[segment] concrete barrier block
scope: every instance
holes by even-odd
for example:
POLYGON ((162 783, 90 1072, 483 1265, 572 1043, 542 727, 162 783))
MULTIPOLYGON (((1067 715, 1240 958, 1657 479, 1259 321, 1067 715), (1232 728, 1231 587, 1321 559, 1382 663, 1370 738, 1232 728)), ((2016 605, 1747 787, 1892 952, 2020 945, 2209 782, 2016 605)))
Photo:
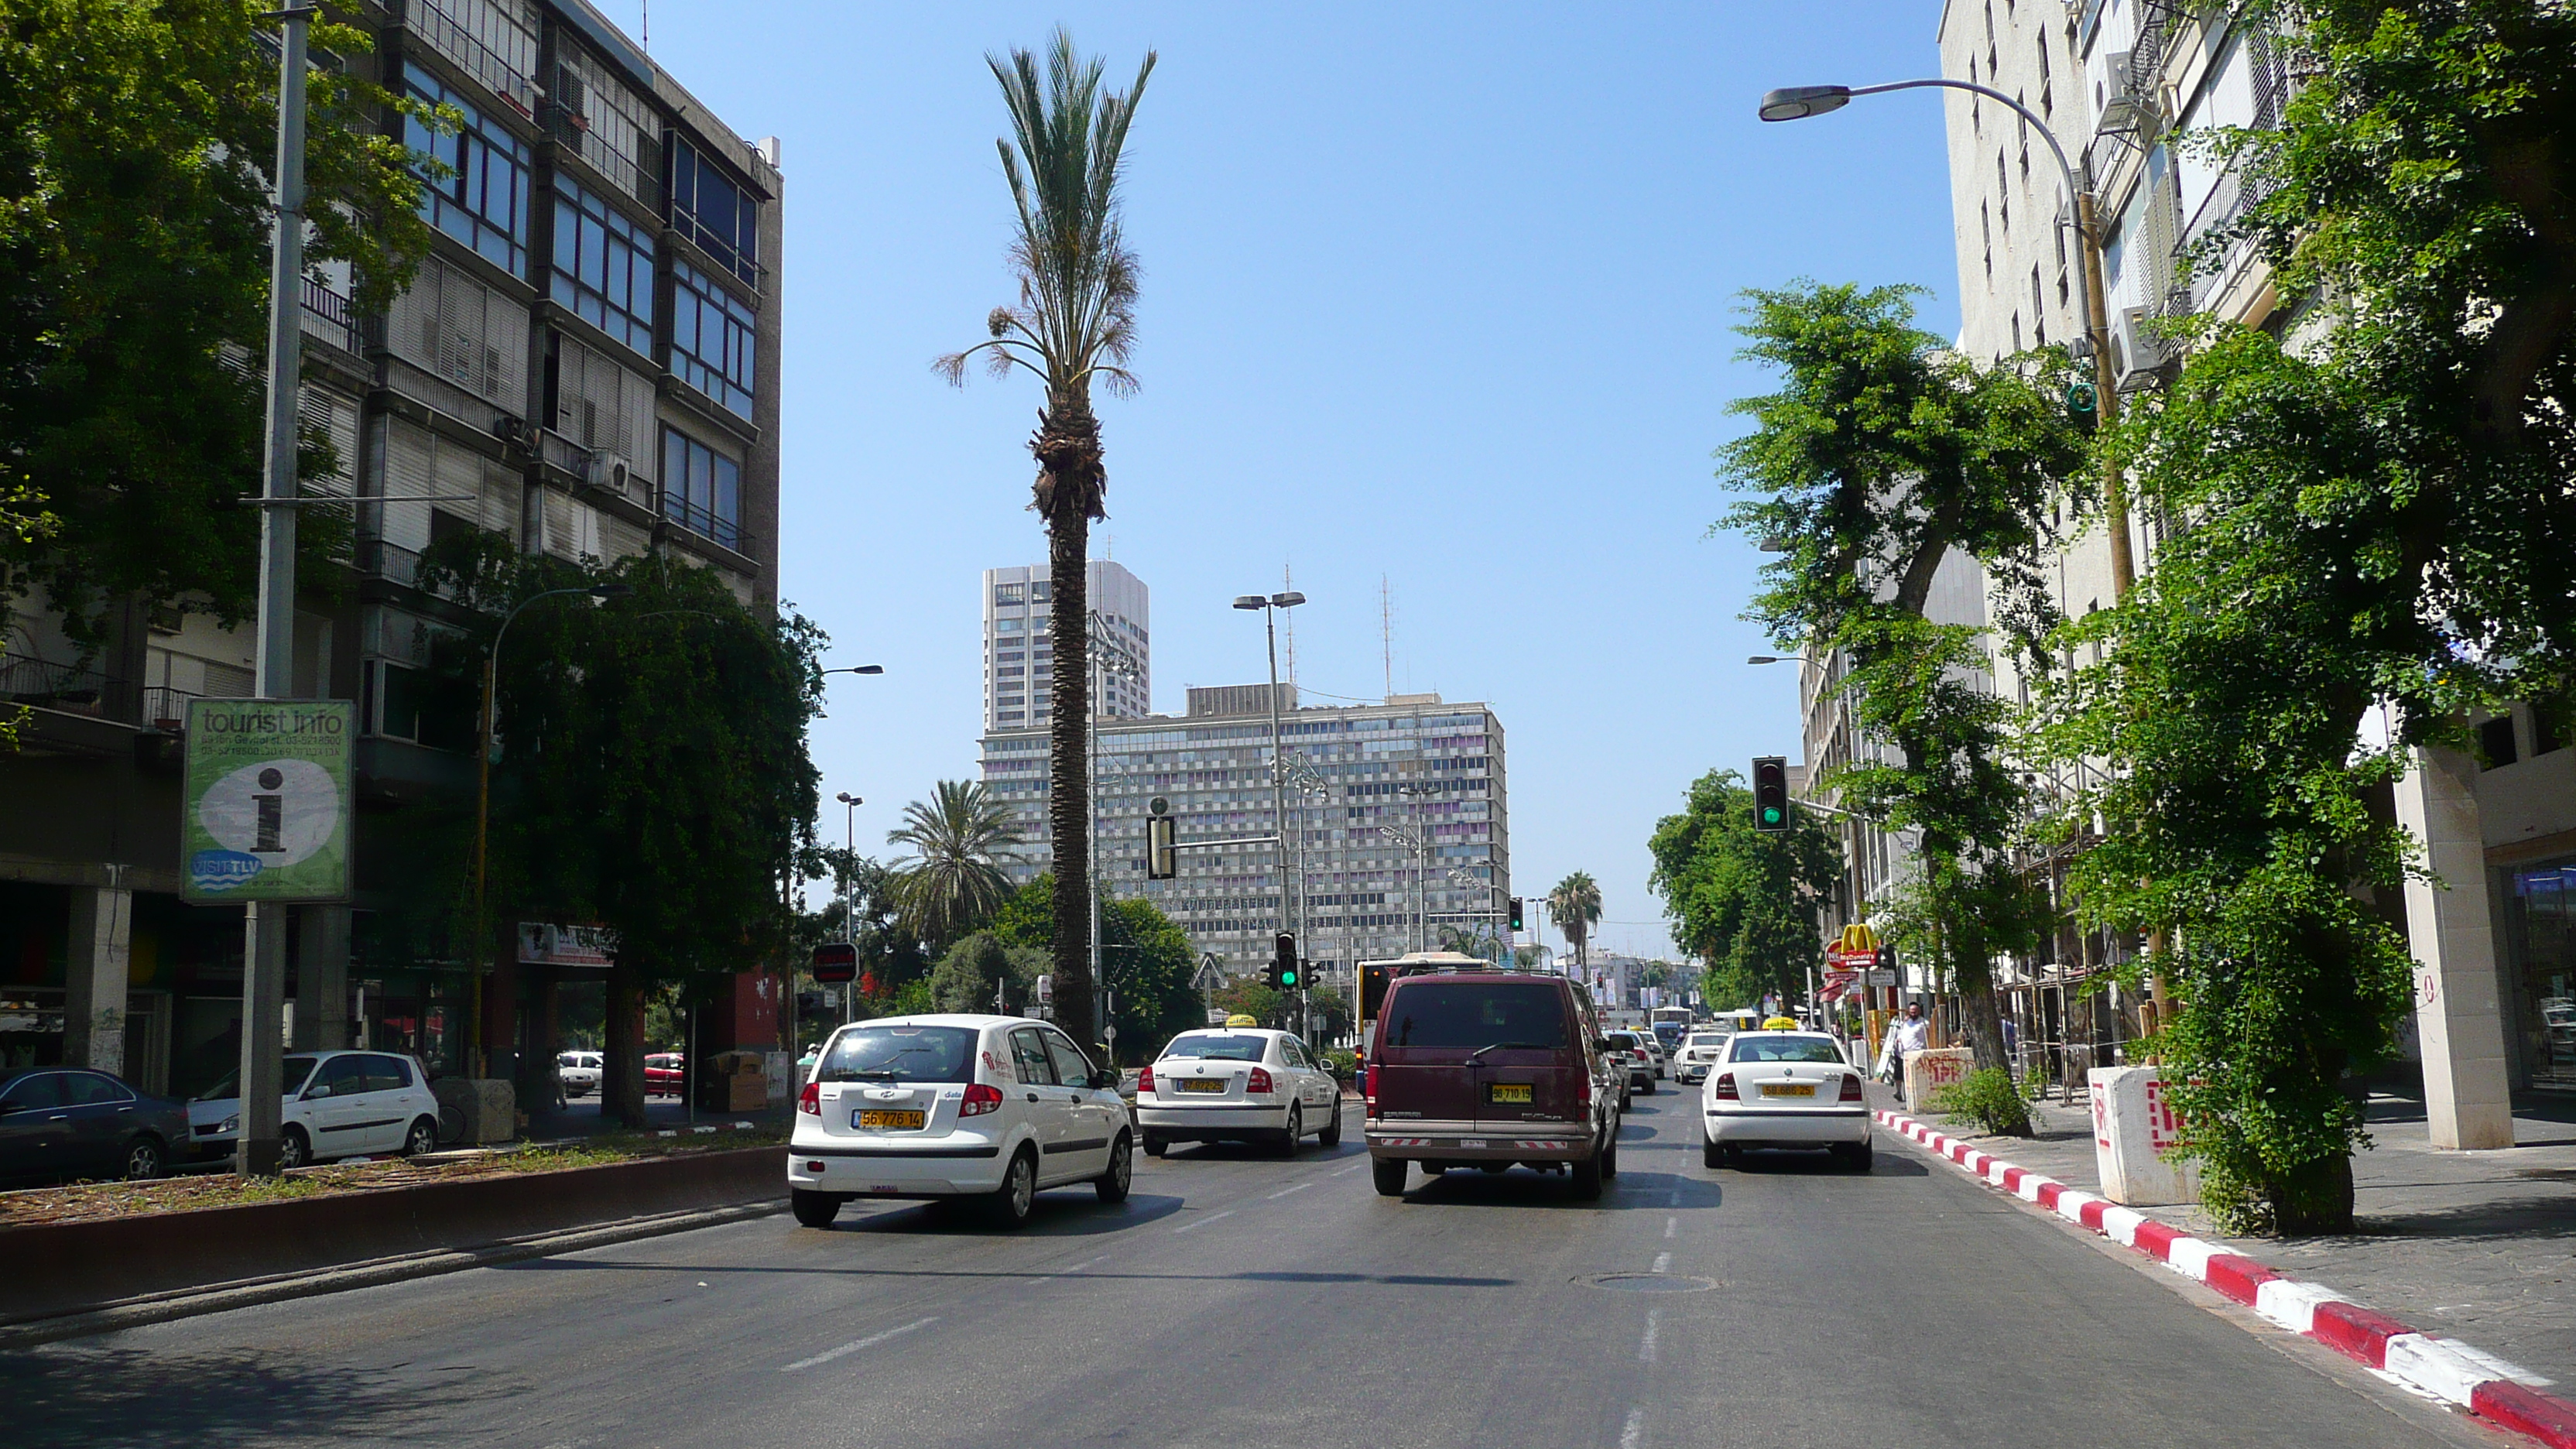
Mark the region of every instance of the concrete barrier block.
POLYGON ((465 1123, 459 1144, 480 1145, 511 1140, 517 1132, 514 1086, 509 1080, 450 1078, 434 1080, 430 1087, 444 1109, 452 1109, 465 1123))
POLYGON ((2158 1069, 2151 1067, 2120 1067, 2089 1070, 2097 1167, 2104 1196, 2123 1205, 2178 1204, 2198 1200, 2197 1164, 2166 1161, 2162 1154, 2183 1142, 2180 1120, 2167 1100, 2158 1069))
POLYGON ((1915 1110, 1927 1110, 1928 1095, 1939 1087, 1955 1084, 1973 1070, 1973 1052, 1966 1048, 1939 1048, 1906 1053, 1904 1059, 1904 1077, 1907 1103, 1915 1110))

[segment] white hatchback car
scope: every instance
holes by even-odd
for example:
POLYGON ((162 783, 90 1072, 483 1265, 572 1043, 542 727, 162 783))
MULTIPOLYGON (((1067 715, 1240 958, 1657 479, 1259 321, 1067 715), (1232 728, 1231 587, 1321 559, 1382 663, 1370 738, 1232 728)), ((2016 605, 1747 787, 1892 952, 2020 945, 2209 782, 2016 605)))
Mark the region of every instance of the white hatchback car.
POLYGON ((1315 1132, 1320 1146, 1337 1147, 1342 1131, 1341 1085, 1298 1037, 1284 1031, 1255 1028, 1215 1028, 1181 1033, 1137 1079, 1136 1117, 1146 1152, 1160 1157, 1173 1142, 1234 1140, 1266 1142, 1291 1155, 1306 1132, 1315 1132))
POLYGON ((1132 1135, 1116 1072, 1097 1069, 1066 1035, 1048 1023, 1020 1017, 940 1014, 875 1019, 841 1026, 825 1044, 811 1078, 802 1087, 786 1162, 793 1214, 806 1227, 828 1227, 843 1203, 854 1198, 977 1198, 1004 1227, 1027 1222, 1037 1190, 1089 1181, 1106 1204, 1124 1200, 1132 1179, 1132 1135))
POLYGON ((590 1095, 600 1092, 603 1067, 603 1053, 583 1049, 561 1052, 558 1059, 558 1079, 565 1097, 578 1097, 590 1095))
POLYGON ((1871 1118, 1860 1073, 1846 1063, 1838 1043, 1828 1034, 1794 1031, 1752 1031, 1735 1034, 1703 1089, 1704 1164, 1713 1169, 1748 1146, 1826 1148, 1849 1169, 1867 1172, 1872 1158, 1871 1118))
MULTIPOLYGON (((284 1058, 281 1165, 290 1168, 341 1157, 390 1154, 416 1155, 437 1149, 440 1106, 418 1061, 410 1056, 368 1051, 295 1052, 284 1058)), ((239 1137, 239 1088, 237 1071, 187 1105, 193 1145, 203 1156, 225 1153, 239 1137)))
POLYGON ((1685 1084, 1703 1082, 1710 1072, 1712 1064, 1722 1059, 1734 1033, 1723 1030, 1693 1030, 1686 1035, 1674 1057, 1672 1069, 1675 1080, 1685 1084))

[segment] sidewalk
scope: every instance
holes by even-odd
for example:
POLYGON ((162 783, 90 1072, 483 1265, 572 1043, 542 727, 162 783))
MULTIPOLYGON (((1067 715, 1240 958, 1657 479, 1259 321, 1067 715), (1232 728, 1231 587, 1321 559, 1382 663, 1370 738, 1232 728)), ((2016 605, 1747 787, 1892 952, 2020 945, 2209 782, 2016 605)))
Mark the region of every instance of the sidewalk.
MULTIPOLYGON (((2425 1331, 2458 1337, 2555 1381, 2561 1394, 2576 1386, 2576 1102, 2541 1098, 2517 1110, 2515 1148, 2480 1152, 2445 1152, 2431 1148, 2421 1099, 2374 1092, 2367 1112, 2374 1147, 2353 1160, 2360 1232, 2347 1236, 2293 1240, 2224 1238, 2197 1204, 2143 1206, 2151 1216, 2298 1278, 2322 1284, 2425 1331)), ((2034 1139, 1977 1136, 1949 1119, 1905 1107, 1884 1087, 1872 1084, 1873 1106, 1906 1112, 1977 1149, 2087 1191, 2099 1190, 2088 1106, 2049 1100, 2033 1107, 2034 1139)))

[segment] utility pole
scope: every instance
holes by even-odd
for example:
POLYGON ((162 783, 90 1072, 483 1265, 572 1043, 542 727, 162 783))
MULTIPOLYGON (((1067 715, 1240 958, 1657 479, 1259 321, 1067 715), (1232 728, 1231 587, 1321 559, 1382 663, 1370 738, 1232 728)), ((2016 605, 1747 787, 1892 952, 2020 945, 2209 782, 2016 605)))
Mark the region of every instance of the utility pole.
MULTIPOLYGON (((263 477, 254 689, 258 699, 275 701, 292 695, 298 481, 296 451, 300 396, 301 293, 303 266, 305 111, 308 25, 316 9, 291 7, 275 16, 281 23, 279 110, 275 178, 267 390, 267 429, 263 477)), ((282 1138, 283 1004, 287 905, 275 900, 246 904, 240 1068, 240 1120, 233 1167, 242 1176, 272 1176, 279 1170, 282 1138)))

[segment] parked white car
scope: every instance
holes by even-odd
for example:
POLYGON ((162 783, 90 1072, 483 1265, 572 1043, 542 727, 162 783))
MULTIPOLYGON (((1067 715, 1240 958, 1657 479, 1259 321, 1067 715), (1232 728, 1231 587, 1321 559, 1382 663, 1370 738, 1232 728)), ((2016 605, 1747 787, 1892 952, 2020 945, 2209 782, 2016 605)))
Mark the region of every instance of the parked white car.
MULTIPOLYGON (((324 1051, 293 1053, 284 1058, 281 1163, 289 1168, 342 1157, 426 1153, 437 1147, 439 1106, 420 1063, 410 1056, 368 1051, 324 1051)), ((228 1152, 240 1136, 238 1072, 187 1104, 192 1140, 201 1155, 228 1152)))
POLYGON ((1098 1069, 1068 1037, 1048 1023, 1020 1017, 940 1014, 877 1019, 842 1026, 825 1043, 813 1074, 800 1093, 786 1164, 793 1214, 806 1227, 826 1227, 851 1198, 977 1198, 1000 1225, 1016 1227, 1029 1219, 1037 1190, 1088 1181, 1105 1204, 1123 1201, 1131 1184, 1133 1136, 1115 1070, 1098 1069))
POLYGON ((1722 1060, 1734 1032, 1721 1030, 1694 1030, 1686 1035, 1673 1061, 1672 1070, 1674 1080, 1687 1084, 1701 1083, 1706 1079, 1713 1063, 1722 1060))
POLYGON ((1748 1147, 1825 1148, 1851 1170, 1867 1172, 1872 1158, 1872 1127, 1861 1074, 1847 1063, 1835 1038, 1822 1033, 1790 1031, 1753 1031, 1737 1033, 1713 1069, 1702 1095, 1704 1165, 1713 1170, 1748 1147))
POLYGON ((1172 1039, 1155 1062, 1141 1071, 1136 1084, 1136 1117, 1146 1152, 1160 1157, 1173 1142, 1236 1140, 1268 1143, 1291 1155, 1304 1135, 1313 1131, 1324 1148, 1338 1145, 1341 1135, 1340 1084, 1300 1039, 1284 1031, 1255 1028, 1223 1028, 1186 1032, 1172 1039))
POLYGON ((577 1097, 592 1095, 600 1091, 604 1064, 602 1053, 582 1050, 559 1053, 557 1074, 564 1096, 577 1097))

